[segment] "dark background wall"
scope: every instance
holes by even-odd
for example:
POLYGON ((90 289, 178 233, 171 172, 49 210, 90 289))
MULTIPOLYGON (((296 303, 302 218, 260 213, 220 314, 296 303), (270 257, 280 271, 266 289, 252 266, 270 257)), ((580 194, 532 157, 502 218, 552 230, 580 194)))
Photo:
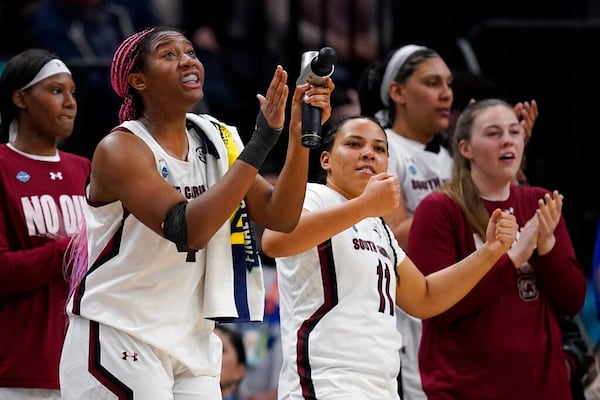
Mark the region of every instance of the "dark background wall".
POLYGON ((597 51, 600 47, 600 24, 571 21, 523 21, 517 22, 504 20, 485 23, 472 32, 471 41, 478 55, 482 70, 500 84, 513 101, 534 98, 539 102, 540 116, 527 149, 527 175, 532 183, 562 192, 565 196, 564 212, 577 252, 585 268, 590 268, 597 223, 600 213, 600 205, 595 184, 600 178, 600 161, 597 154, 600 143, 597 120, 600 103, 600 80, 598 76, 600 69, 600 58, 597 51))
POLYGON ((457 38, 463 38, 470 44, 479 65, 481 73, 494 81, 510 102, 535 99, 539 103, 540 115, 535 125, 532 138, 526 150, 527 158, 526 172, 531 184, 559 190, 565 195, 564 214, 579 258, 586 271, 590 271, 597 226, 600 216, 600 202, 595 185, 600 179, 600 158, 597 154, 600 143, 598 120, 600 105, 600 36, 599 1, 566 1, 550 2, 538 0, 487 2, 465 0, 457 2, 393 2, 395 19, 394 43, 416 42, 432 47, 440 52, 451 68, 466 68, 465 58, 457 44, 457 38))

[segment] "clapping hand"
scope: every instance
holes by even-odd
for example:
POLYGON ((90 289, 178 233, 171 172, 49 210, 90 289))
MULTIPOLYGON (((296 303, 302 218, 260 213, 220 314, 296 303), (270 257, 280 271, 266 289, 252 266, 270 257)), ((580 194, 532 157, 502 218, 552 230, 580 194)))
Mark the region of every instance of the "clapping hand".
POLYGON ((514 108, 515 113, 519 119, 521 127, 522 127, 524 136, 524 142, 527 144, 531 137, 534 124, 539 114, 537 102, 534 99, 530 102, 520 102, 515 105, 514 108))
POLYGON ((552 195, 548 193, 541 199, 538 202, 538 210, 536 211, 536 215, 539 221, 539 235, 537 245, 538 255, 544 255, 551 251, 555 243, 555 239, 554 232, 560 220, 563 201, 563 195, 557 191, 553 191, 552 195))

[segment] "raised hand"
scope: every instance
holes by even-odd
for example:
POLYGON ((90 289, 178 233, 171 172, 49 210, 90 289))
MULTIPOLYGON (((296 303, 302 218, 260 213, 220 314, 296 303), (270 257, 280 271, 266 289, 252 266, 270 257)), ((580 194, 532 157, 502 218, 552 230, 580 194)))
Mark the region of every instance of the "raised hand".
POLYGON ((519 234, 511 248, 507 253, 510 258, 517 269, 527 262, 536 248, 539 235, 539 222, 537 217, 535 214, 519 232, 519 234))
POLYGON ((538 210, 536 211, 536 215, 539 221, 539 231, 540 231, 537 244, 538 254, 543 255, 549 252, 553 247, 555 243, 555 239, 554 232, 560 220, 562 209, 563 199, 563 195, 557 191, 553 191, 552 195, 548 194, 538 201, 538 210))
POLYGON ((486 232, 486 241, 492 246, 507 251, 513 243, 517 234, 518 228, 514 215, 504 212, 497 208, 492 214, 489 220, 486 232))
POLYGON ((515 113, 520 120, 520 124, 523 130, 524 136, 524 142, 527 144, 531 137, 534 124, 539 114, 538 106, 536 101, 532 100, 531 102, 520 102, 515 105, 514 108, 515 113))
POLYGON ((326 79, 324 86, 315 86, 311 85, 305 96, 303 100, 306 103, 322 109, 321 122, 321 126, 330 118, 331 114, 331 109, 330 98, 332 91, 336 88, 331 78, 330 77, 326 79))
POLYGON ((386 215, 393 211, 399 204, 401 195, 399 182, 396 176, 388 173, 380 173, 371 177, 362 193, 359 197, 363 203, 369 216, 373 217, 377 217, 386 215))
POLYGON ((283 128, 285 118, 286 104, 289 92, 289 88, 287 84, 287 80, 288 74, 279 64, 275 71, 271 82, 267 90, 266 97, 260 94, 256 94, 260 104, 260 109, 264 117, 266 122, 270 128, 279 129, 283 128))
POLYGON ((330 118, 332 110, 330 100, 332 91, 336 88, 331 78, 327 78, 324 86, 312 86, 307 83, 297 86, 295 89, 292 102, 290 122, 290 132, 295 135, 301 135, 302 109, 302 104, 306 103, 322 109, 321 120, 321 124, 323 124, 330 118))

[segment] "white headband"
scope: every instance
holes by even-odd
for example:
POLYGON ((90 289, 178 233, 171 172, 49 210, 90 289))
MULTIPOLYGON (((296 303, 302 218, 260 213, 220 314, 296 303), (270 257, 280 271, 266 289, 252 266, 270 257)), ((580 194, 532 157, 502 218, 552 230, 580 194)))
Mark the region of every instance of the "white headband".
POLYGON ((53 59, 49 61, 42 67, 31 81, 21 88, 22 91, 30 87, 51 76, 61 73, 66 73, 71 74, 70 70, 67 67, 61 60, 57 59, 53 59))
POLYGON ((380 97, 384 105, 387 107, 389 106, 389 89, 390 85, 395 78, 401 68, 409 57, 416 51, 426 49, 424 46, 412 45, 405 45, 396 51, 387 64, 383 77, 380 89, 380 97))

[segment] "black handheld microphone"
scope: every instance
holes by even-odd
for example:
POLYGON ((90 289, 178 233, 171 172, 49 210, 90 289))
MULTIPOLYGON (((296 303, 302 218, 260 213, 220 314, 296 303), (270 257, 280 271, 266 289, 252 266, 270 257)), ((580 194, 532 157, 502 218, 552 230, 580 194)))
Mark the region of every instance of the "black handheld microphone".
MULTIPOLYGON (((334 64, 336 60, 336 55, 335 50, 330 47, 325 47, 318 51, 308 51, 303 53, 301 61, 301 71, 296 83, 297 87, 307 82, 316 86, 323 85, 328 77, 332 75, 334 70, 334 64)), ((302 143, 305 147, 312 148, 318 148, 321 144, 321 121, 322 109, 308 104, 303 104, 302 115, 302 143)))

